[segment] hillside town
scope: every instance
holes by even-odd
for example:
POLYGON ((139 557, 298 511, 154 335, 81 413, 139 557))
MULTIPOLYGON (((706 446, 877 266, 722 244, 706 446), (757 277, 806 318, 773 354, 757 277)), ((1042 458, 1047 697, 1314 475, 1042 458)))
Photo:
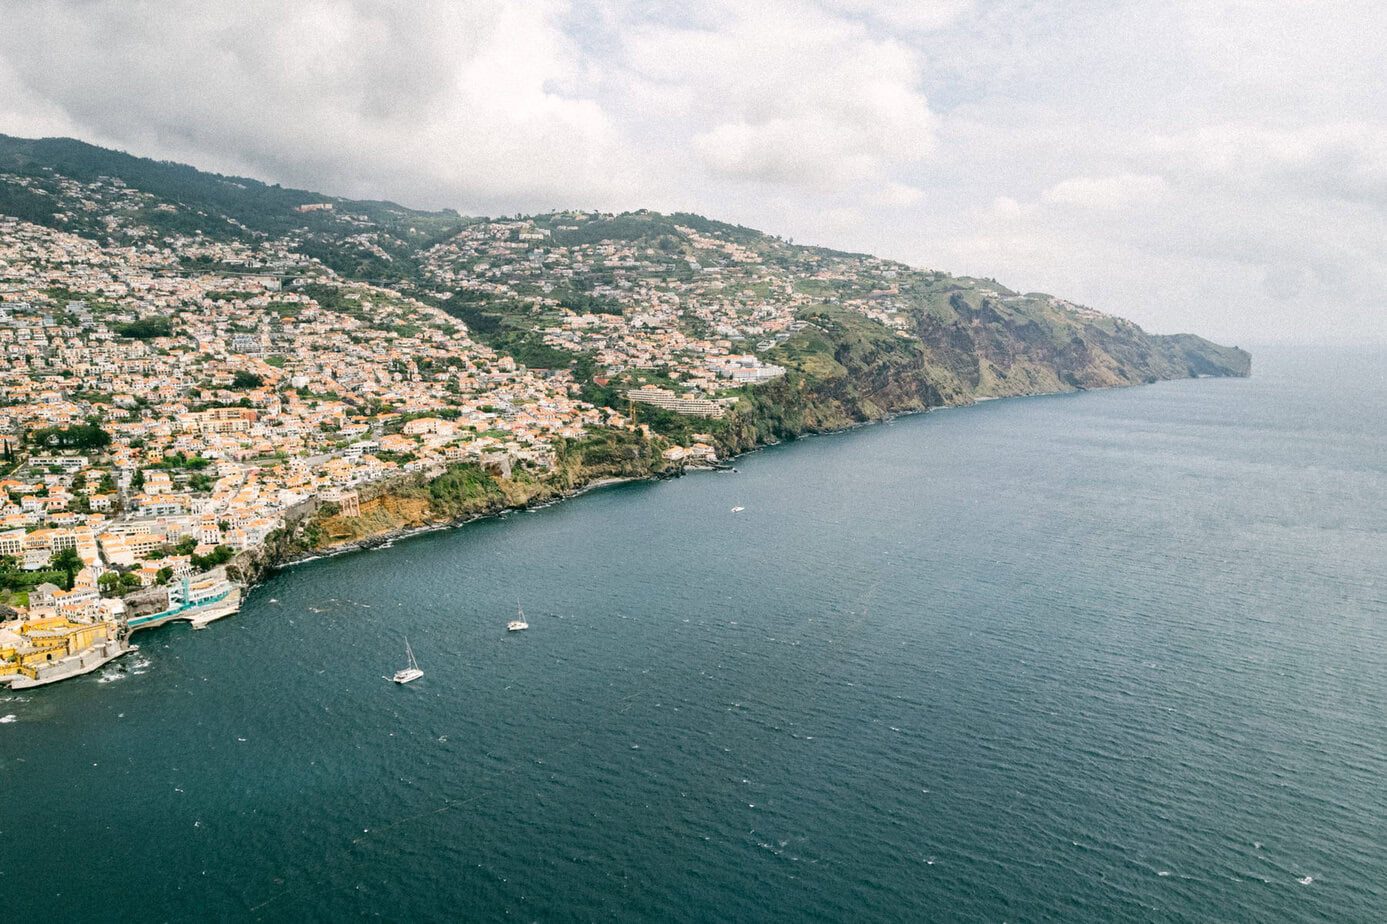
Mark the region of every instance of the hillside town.
POLYGON ((194 239, 157 248, 104 247, 86 238, 0 217, 0 353, 6 372, 0 392, 0 677, 21 685, 97 663, 126 629, 224 600, 232 589, 222 566, 285 528, 287 514, 313 500, 351 511, 361 484, 460 462, 541 472, 553 463, 556 441, 579 439, 589 427, 626 427, 621 413, 580 401, 571 372, 531 370, 471 339, 463 326, 440 310, 382 288, 337 280, 317 267, 313 281, 267 272, 266 249, 194 239), (139 622, 125 608, 132 594, 163 587, 156 618, 139 622), (263 265, 238 272, 187 272, 188 259, 208 258, 218 266, 263 265))
MULTIPOLYGON (((834 370, 828 325, 849 316, 872 328, 871 341, 914 340, 918 314, 943 300, 975 307, 1032 299, 982 282, 909 269, 890 260, 813 248, 691 215, 573 212, 489 220, 368 203, 311 201, 241 220, 138 190, 110 175, 77 180, 50 169, 0 174, 0 196, 43 215, 43 223, 0 214, 0 592, 0 684, 34 685, 88 672, 127 651, 131 631, 182 618, 198 628, 237 609, 244 578, 238 563, 277 540, 315 509, 358 517, 363 489, 405 477, 432 478, 450 466, 471 465, 500 477, 545 478, 568 446, 596 432, 625 431, 651 441, 653 419, 664 463, 677 466, 717 461, 715 430, 754 387, 778 382, 790 371, 834 370)), ((1078 315, 1083 309, 1043 297, 1051 308, 1078 315)))
POLYGON ((785 375, 785 368, 761 357, 808 326, 798 315, 807 308, 831 303, 868 316, 907 336, 908 322, 899 288, 891 282, 903 267, 876 258, 823 251, 815 254, 775 247, 775 239, 750 234, 744 242, 672 220, 668 233, 653 240, 644 232, 623 240, 608 216, 573 212, 476 224, 428 251, 424 270, 436 285, 519 306, 553 348, 590 355, 610 375, 633 373, 633 380, 660 379, 685 400, 712 400, 731 385, 760 384, 785 375))

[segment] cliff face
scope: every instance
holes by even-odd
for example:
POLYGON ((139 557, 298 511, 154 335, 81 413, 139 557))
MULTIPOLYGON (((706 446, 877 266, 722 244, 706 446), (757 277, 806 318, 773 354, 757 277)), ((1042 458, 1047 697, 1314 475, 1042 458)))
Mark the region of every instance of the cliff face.
MULTIPOLYGON (((733 412, 710 428, 723 458, 807 434, 836 430, 898 414, 971 403, 977 399, 1124 386, 1177 378, 1250 375, 1250 355, 1238 348, 1223 347, 1193 335, 1151 336, 1132 323, 1104 316, 1047 323, 1032 317, 1019 321, 993 309, 962 313, 949 321, 926 311, 918 315, 912 337, 894 333, 853 313, 825 309, 809 314, 810 327, 774 351, 773 359, 790 369, 786 377, 746 390, 733 412)), ((498 477, 471 465, 454 465, 435 478, 402 478, 380 487, 361 503, 361 516, 346 518, 329 507, 275 542, 263 562, 270 565, 301 555, 371 544, 408 530, 492 515, 561 498, 603 478, 643 478, 678 473, 659 456, 667 441, 630 432, 603 430, 562 446, 554 469, 541 475, 519 472, 513 477, 498 477)))
MULTIPOLYGON (((1151 336, 1130 322, 1095 314, 1092 318, 1016 316, 986 304, 976 311, 959 306, 956 318, 943 318, 936 312, 920 312, 908 337, 852 313, 826 307, 806 315, 810 326, 774 351, 772 358, 790 369, 784 378, 746 389, 733 412, 710 428, 723 457, 812 433, 839 429, 897 414, 970 403, 978 399, 1122 386, 1197 376, 1248 376, 1250 355, 1191 335, 1151 336)), ((539 475, 521 472, 505 479, 470 465, 455 465, 436 478, 401 478, 361 503, 361 516, 347 518, 328 508, 309 520, 277 553, 279 558, 369 544, 407 530, 490 515, 555 500, 603 478, 643 478, 677 472, 660 458, 667 441, 629 432, 603 430, 562 446, 554 470, 539 475)))
POLYGON ((742 452, 770 441, 792 438, 803 433, 837 429, 895 414, 969 403, 982 399, 1122 386, 1198 376, 1249 376, 1251 356, 1237 347, 1224 347, 1193 335, 1152 336, 1133 323, 1093 312, 1087 316, 1071 311, 1045 311, 1030 303, 1015 308, 990 299, 975 306, 960 298, 952 298, 947 311, 923 310, 914 313, 909 337, 893 333, 854 314, 827 308, 805 315, 812 325, 775 351, 770 358, 791 370, 784 379, 752 389, 722 432, 720 442, 725 452, 742 452))
POLYGON ((437 524, 459 522, 545 503, 568 495, 606 478, 644 478, 669 472, 658 451, 661 444, 634 433, 605 431, 562 445, 554 469, 538 474, 521 470, 506 478, 471 464, 453 464, 437 476, 407 476, 373 487, 361 501, 359 517, 343 517, 334 506, 327 505, 303 525, 277 553, 280 561, 309 552, 317 553, 377 542, 388 536, 437 524))
POLYGON ((1158 336, 1148 334, 1132 322, 1094 312, 1064 311, 1036 298, 1009 304, 997 299, 984 299, 976 307, 956 294, 949 301, 950 314, 927 310, 917 315, 915 329, 930 363, 944 368, 951 379, 954 393, 963 400, 1127 385, 1203 375, 1242 376, 1250 374, 1250 356, 1240 349, 1223 347, 1192 335, 1158 336))

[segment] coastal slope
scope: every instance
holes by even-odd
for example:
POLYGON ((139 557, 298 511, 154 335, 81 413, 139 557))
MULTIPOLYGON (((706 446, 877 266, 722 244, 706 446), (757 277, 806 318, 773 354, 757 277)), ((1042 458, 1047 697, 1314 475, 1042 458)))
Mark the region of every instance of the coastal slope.
MULTIPOLYGON (((1155 335, 1128 321, 1050 294, 1017 292, 991 279, 964 277, 863 254, 797 244, 775 235, 687 213, 569 211, 489 219, 326 195, 134 156, 73 140, 0 137, 0 215, 97 243, 108 265, 137 260, 151 291, 176 291, 175 278, 209 305, 264 312, 259 323, 225 327, 227 362, 244 366, 254 397, 235 396, 261 409, 279 407, 283 399, 338 401, 355 426, 403 447, 377 456, 409 474, 379 480, 351 517, 327 505, 266 546, 270 559, 551 500, 599 479, 660 476, 796 436, 981 399, 1135 385, 1171 378, 1250 375, 1250 355, 1191 334, 1155 335), (294 318, 307 308, 413 343, 423 330, 415 320, 382 321, 381 305, 410 318, 413 305, 452 315, 464 353, 481 357, 479 375, 465 371, 470 361, 393 357, 388 375, 416 389, 439 382, 434 408, 413 399, 392 407, 389 384, 377 377, 371 395, 294 348, 294 318), (490 471, 472 461, 427 464, 419 438, 401 430, 415 416, 460 413, 468 419, 493 421, 495 426, 462 428, 475 446, 526 464, 490 471), (526 421, 546 421, 548 401, 487 400, 487 389, 515 381, 518 369, 539 389, 596 408, 587 424, 572 427, 550 415, 541 444, 526 421)), ((20 280, 31 311, 90 303, 122 320, 122 336, 179 338, 195 299, 154 301, 133 291, 84 291, 20 280)), ((329 434, 314 444, 340 455, 329 434)))

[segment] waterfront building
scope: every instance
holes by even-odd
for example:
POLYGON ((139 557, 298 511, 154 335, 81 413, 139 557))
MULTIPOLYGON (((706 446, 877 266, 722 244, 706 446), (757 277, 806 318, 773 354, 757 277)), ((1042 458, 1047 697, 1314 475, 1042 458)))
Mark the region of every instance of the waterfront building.
POLYGON ((86 672, 124 651, 120 622, 115 617, 93 621, 76 621, 66 616, 49 616, 14 620, 0 625, 0 682, 19 687, 39 684, 86 672))

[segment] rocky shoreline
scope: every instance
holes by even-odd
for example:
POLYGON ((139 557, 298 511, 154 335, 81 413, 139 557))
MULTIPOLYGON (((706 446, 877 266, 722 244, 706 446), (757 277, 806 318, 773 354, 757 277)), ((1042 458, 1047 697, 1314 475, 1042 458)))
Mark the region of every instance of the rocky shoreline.
POLYGON ((628 483, 672 480, 693 472, 734 471, 732 460, 793 440, 846 432, 900 418, 915 416, 954 405, 929 408, 916 408, 888 413, 873 419, 857 421, 841 426, 813 428, 784 439, 775 438, 742 450, 723 461, 711 464, 685 464, 674 470, 627 476, 603 476, 576 487, 543 495, 536 502, 506 506, 456 517, 449 517, 422 524, 396 527, 362 538, 324 548, 297 549, 284 556, 274 556, 258 563, 245 587, 247 593, 277 571, 318 560, 358 552, 372 551, 392 546, 398 541, 429 533, 458 528, 480 521, 502 518, 511 514, 542 508, 573 499, 600 489, 628 483))
POLYGON ((370 551, 390 546, 399 540, 438 531, 462 527, 478 521, 501 518, 514 513, 546 507, 604 487, 639 481, 666 480, 658 475, 642 477, 602 478, 577 489, 561 493, 539 503, 504 507, 497 510, 451 518, 421 525, 401 527, 324 549, 304 551, 275 564, 273 569, 290 567, 316 560, 361 551, 370 551))

